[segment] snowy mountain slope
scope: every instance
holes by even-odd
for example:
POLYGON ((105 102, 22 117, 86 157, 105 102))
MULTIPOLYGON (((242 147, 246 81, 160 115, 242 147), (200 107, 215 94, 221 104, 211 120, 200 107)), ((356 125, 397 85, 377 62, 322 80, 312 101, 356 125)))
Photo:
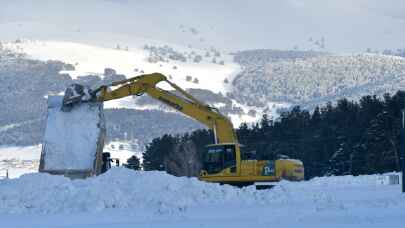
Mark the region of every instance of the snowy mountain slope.
MULTIPOLYGON (((70 83, 79 83, 91 85, 95 85, 125 78, 120 72, 131 71, 131 76, 146 73, 143 69, 135 65, 133 69, 129 63, 132 56, 136 56, 138 52, 131 52, 132 46, 129 51, 65 42, 56 42, 59 46, 52 42, 26 41, 22 40, 10 43, 2 43, 0 47, 0 95, 0 104, 3 100, 7 107, 0 110, 0 144, 7 145, 33 145, 41 143, 46 115, 46 98, 48 94, 60 94, 70 83), (104 67, 117 67, 118 74, 104 76, 104 67), (28 59, 28 57, 33 58, 45 59, 60 58, 65 61, 71 61, 71 65, 56 61, 44 61, 28 59), (72 80, 67 74, 59 74, 59 72, 70 72, 77 80, 72 80), (25 49, 32 51, 33 55, 15 53, 25 53, 25 49), (100 57, 97 61, 90 61, 95 55, 100 57), (90 73, 94 75, 79 77, 77 75, 90 73), (115 65, 111 66, 108 61, 112 61, 115 65), (83 64, 74 62, 83 60, 83 64), (65 54, 60 56, 60 52, 65 54), (45 46, 43 50, 41 45, 45 46)), ((224 114, 229 114, 237 127, 242 120, 253 121, 260 116, 247 113, 256 107, 247 109, 243 105, 234 102, 224 94, 216 93, 216 89, 225 89, 231 84, 220 81, 226 76, 231 80, 232 75, 227 75, 226 71, 238 70, 239 65, 225 59, 232 57, 215 49, 204 50, 205 53, 200 53, 195 49, 184 48, 174 45, 169 47, 155 42, 148 42, 149 49, 145 49, 140 42, 139 53, 144 53, 144 57, 138 57, 142 64, 157 68, 164 68, 165 64, 172 64, 177 67, 168 70, 183 72, 177 76, 169 75, 172 81, 181 84, 185 87, 203 87, 211 89, 195 89, 192 94, 209 103, 219 107, 224 114), (207 71, 210 83, 185 71, 188 66, 192 72, 200 67, 207 71), (148 61, 151 55, 150 47, 156 47, 158 51, 152 54, 164 58, 161 62, 148 61), (224 65, 211 63, 210 59, 219 54, 218 60, 225 60, 224 65), (187 57, 186 61, 174 60, 168 53, 187 57), (201 54, 205 55, 197 63, 193 61, 201 54), (212 57, 206 58, 207 52, 212 57), (191 76, 191 81, 186 77, 191 76), (210 78, 219 79, 216 81, 210 78)), ((161 136, 165 133, 177 134, 203 127, 196 122, 174 112, 166 107, 158 106, 148 102, 137 103, 147 96, 117 100, 105 103, 106 112, 110 114, 106 121, 110 124, 107 140, 124 140, 124 134, 139 140, 139 144, 143 146, 153 138, 161 136), (157 124, 151 129, 147 128, 153 123, 157 124), (122 110, 127 107, 132 110, 122 110)))
MULTIPOLYGON (((69 74, 74 80, 87 75, 95 75, 103 78, 105 68, 113 68, 117 73, 130 77, 145 73, 160 72, 168 76, 170 80, 185 89, 199 89, 225 95, 232 90, 232 79, 242 70, 238 63, 233 62, 233 56, 212 48, 204 50, 180 46, 172 44, 168 45, 157 41, 147 41, 142 39, 134 40, 140 42, 135 46, 130 47, 108 48, 79 43, 58 41, 41 41, 19 40, 15 42, 8 42, 3 44, 4 48, 13 52, 23 54, 27 57, 44 61, 51 60, 58 60, 74 66, 74 70, 64 70, 60 73, 69 74), (178 60, 176 55, 181 56, 178 60)), ((277 108, 289 106, 283 103, 277 104, 271 102, 267 105, 262 107, 250 106, 235 101, 235 99, 229 99, 233 102, 225 111, 237 127, 243 122, 254 122, 265 113, 277 118, 277 108), (228 113, 231 109, 242 110, 238 113, 233 111, 228 113)), ((105 103, 105 108, 130 108, 140 110, 152 110, 173 111, 162 106, 158 106, 153 103, 140 105, 131 97, 110 101, 105 103)), ((167 84, 163 83, 158 85, 165 89, 171 89, 167 84)), ((213 102, 212 105, 217 106, 219 102, 213 102)))
POLYGON ((382 95, 385 93, 394 93, 402 89, 405 84, 405 58, 385 55, 369 54, 346 55, 324 54, 289 59, 283 58, 275 60, 265 58, 268 54, 266 55, 259 51, 255 53, 240 53, 238 58, 244 66, 244 70, 238 74, 233 82, 234 90, 242 95, 238 97, 240 101, 250 102, 254 105, 259 106, 264 104, 268 101, 274 101, 285 102, 311 109, 316 105, 322 105, 329 101, 333 101, 344 97, 355 100, 361 96, 370 95, 382 95), (264 56, 265 61, 256 61, 260 54, 264 56))
MULTIPOLYGON (((19 40, 21 41, 4 43, 3 46, 8 50, 18 53, 23 53, 29 58, 45 61, 50 60, 58 60, 73 65, 75 69, 60 71, 69 75, 74 79, 87 75, 95 75, 103 77, 104 69, 109 68, 116 70, 118 74, 122 74, 129 77, 145 73, 159 72, 168 76, 170 80, 185 89, 202 89, 217 93, 225 94, 231 90, 231 82, 236 74, 240 71, 240 65, 233 62, 233 56, 219 51, 215 49, 204 50, 182 47, 178 45, 169 46, 165 44, 160 44, 156 41, 150 42, 154 44, 152 45, 145 40, 139 41, 138 46, 130 47, 127 51, 125 46, 119 49, 101 47, 78 43, 57 41, 39 41, 19 40), (150 50, 152 47, 158 50, 157 54, 161 61, 151 60, 151 55, 150 50), (186 61, 178 60, 173 60, 171 53, 177 53, 185 57, 186 61), (145 49, 145 45, 150 49, 145 49)), ((131 97, 127 97, 119 100, 111 101, 105 103, 105 108, 132 108, 142 110, 147 109, 166 110, 153 105, 137 105, 131 97)), ((256 120, 261 115, 249 116, 248 111, 237 115, 234 113, 231 117, 237 126, 244 121, 251 121, 256 120)), ((248 107, 242 104, 236 103, 234 106, 243 110, 250 110, 259 108, 258 111, 263 112, 259 107, 248 107)), ((163 83, 158 85, 165 89, 172 89, 167 84, 163 83)), ((152 53, 156 55, 156 51, 152 53)))
MULTIPOLYGON (((21 145, 23 146, 41 144, 46 117, 47 105, 47 95, 60 93, 65 90, 67 86, 73 83, 80 83, 92 85, 96 84, 107 83, 112 80, 121 80, 126 77, 122 75, 108 75, 103 80, 97 76, 89 76, 81 77, 77 80, 73 80, 67 75, 58 73, 62 70, 72 68, 72 67, 57 61, 49 61, 45 62, 37 60, 32 60, 0 48, 0 102, 3 106, 0 109, 0 145, 21 145)), ((110 114, 107 118, 107 122, 111 127, 108 128, 108 136, 107 141, 113 140, 124 140, 124 134, 137 138, 142 145, 146 144, 152 139, 160 136, 165 133, 175 134, 196 129, 197 125, 196 123, 177 114, 153 110, 141 110, 106 109, 106 114, 110 114), (120 129, 114 127, 123 121, 127 122, 120 129), (159 127, 149 128, 151 123, 155 123, 159 127), (135 126, 130 128, 127 126, 135 126)))
POLYGON ((282 182, 272 190, 258 191, 251 187, 240 189, 231 186, 203 183, 194 178, 179 178, 159 172, 137 172, 125 169, 112 169, 107 173, 98 177, 81 180, 71 181, 63 177, 44 174, 29 174, 16 179, 0 182, 0 193, 2 200, 0 211, 2 223, 10 227, 55 227, 87 227, 91 226, 102 227, 118 226, 123 227, 242 227, 250 226, 263 227, 279 226, 290 227, 295 226, 310 227, 398 227, 403 223, 405 214, 405 199, 400 192, 400 185, 382 185, 375 183, 378 175, 360 176, 322 177, 303 182, 282 182))
MULTIPOLYGON (((128 47, 128 52, 125 46, 120 50, 89 45, 79 43, 56 41, 33 41, 25 40, 21 42, 13 42, 5 43, 4 47, 18 53, 25 53, 30 58, 46 61, 49 60, 56 60, 75 65, 75 71, 65 71, 62 73, 68 73, 72 78, 92 74, 102 75, 105 68, 113 68, 119 73, 130 77, 141 74, 142 72, 147 73, 160 72, 173 78, 171 80, 183 88, 194 88, 207 89, 212 91, 225 93, 227 90, 224 80, 226 79, 231 80, 234 74, 239 71, 239 64, 233 63, 231 55, 222 54, 220 59, 224 59, 224 65, 217 64, 211 62, 212 58, 204 58, 198 63, 191 61, 184 62, 180 61, 160 62, 148 62, 148 51, 143 48, 144 45, 148 45, 150 43, 140 43, 134 47, 128 47), (194 83, 186 80, 187 75, 198 79, 198 83, 194 83)), ((173 48, 182 53, 187 51, 196 53, 203 56, 207 51, 176 46, 173 48)))

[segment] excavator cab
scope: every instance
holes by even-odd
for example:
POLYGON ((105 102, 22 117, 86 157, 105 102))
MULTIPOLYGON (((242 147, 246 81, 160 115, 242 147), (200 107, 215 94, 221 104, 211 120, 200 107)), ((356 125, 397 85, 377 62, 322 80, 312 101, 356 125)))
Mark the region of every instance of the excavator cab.
POLYGON ((204 156, 203 166, 203 170, 209 175, 221 173, 224 174, 236 174, 237 161, 236 156, 237 158, 236 151, 236 144, 215 144, 206 146, 206 152, 204 156))

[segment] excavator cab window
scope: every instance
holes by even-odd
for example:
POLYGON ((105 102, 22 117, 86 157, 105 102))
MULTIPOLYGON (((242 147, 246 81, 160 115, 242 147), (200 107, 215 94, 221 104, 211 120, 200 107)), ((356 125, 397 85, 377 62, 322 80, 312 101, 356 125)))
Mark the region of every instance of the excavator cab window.
POLYGON ((229 146, 225 146, 224 157, 224 168, 233 167, 231 166, 236 166, 236 160, 235 147, 232 145, 227 145, 229 146))
POLYGON ((234 167, 236 166, 236 162, 235 145, 213 145, 211 146, 207 146, 207 151, 204 158, 204 170, 206 170, 208 174, 212 174, 221 172, 222 170, 230 167, 234 167))

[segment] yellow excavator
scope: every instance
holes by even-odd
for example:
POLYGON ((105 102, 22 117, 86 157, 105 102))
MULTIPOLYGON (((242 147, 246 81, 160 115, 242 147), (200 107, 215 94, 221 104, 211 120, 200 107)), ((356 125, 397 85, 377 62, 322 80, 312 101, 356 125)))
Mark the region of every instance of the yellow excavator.
POLYGON ((124 80, 113 82, 107 85, 103 85, 93 90, 88 87, 78 84, 74 84, 66 90, 63 102, 62 111, 68 112, 77 105, 84 102, 104 102, 134 95, 139 96, 146 94, 156 99, 203 124, 213 131, 214 135, 214 143, 206 146, 206 151, 204 155, 203 166, 198 178, 203 181, 240 186, 245 186, 254 184, 258 189, 270 187, 282 179, 297 181, 304 180, 304 167, 301 161, 287 158, 274 160, 257 160, 241 150, 243 148, 239 143, 231 121, 216 109, 200 101, 175 84, 169 81, 163 74, 157 73, 151 73, 138 76, 124 80), (177 94, 167 90, 157 87, 159 82, 167 82, 177 93, 177 94))

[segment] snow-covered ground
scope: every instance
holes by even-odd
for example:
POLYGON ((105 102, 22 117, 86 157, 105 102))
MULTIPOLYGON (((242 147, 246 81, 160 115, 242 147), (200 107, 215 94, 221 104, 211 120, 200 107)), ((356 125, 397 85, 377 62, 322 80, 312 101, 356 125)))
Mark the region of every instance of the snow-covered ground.
POLYGON ((381 185, 376 183, 377 175, 361 176, 323 177, 304 182, 290 182, 284 181, 271 190, 257 191, 251 187, 241 189, 200 182, 196 178, 175 177, 159 172, 137 172, 122 168, 115 168, 103 175, 85 180, 71 181, 63 177, 44 174, 28 174, 16 179, 0 181, 0 212, 1 224, 7 227, 122 227, 269 227, 293 227, 401 227, 405 221, 405 194, 400 193, 400 185, 381 185))
POLYGON ((138 145, 135 149, 133 143, 122 142, 118 141, 114 141, 104 146, 104 152, 110 152, 111 156, 111 158, 117 158, 119 159, 121 163, 126 163, 126 162, 130 157, 134 155, 138 157, 142 163, 143 157, 142 152, 142 148, 138 145))
POLYGON ((20 176, 26 173, 38 172, 38 168, 40 155, 41 151, 41 145, 34 146, 23 147, 7 146, 0 146, 0 176, 6 176, 7 171, 10 178, 15 178, 20 176))
POLYGON ((34 160, 39 158, 40 156, 41 149, 41 145, 37 145, 33 146, 22 147, 12 146, 0 146, 0 160, 9 159, 30 160, 34 160))

